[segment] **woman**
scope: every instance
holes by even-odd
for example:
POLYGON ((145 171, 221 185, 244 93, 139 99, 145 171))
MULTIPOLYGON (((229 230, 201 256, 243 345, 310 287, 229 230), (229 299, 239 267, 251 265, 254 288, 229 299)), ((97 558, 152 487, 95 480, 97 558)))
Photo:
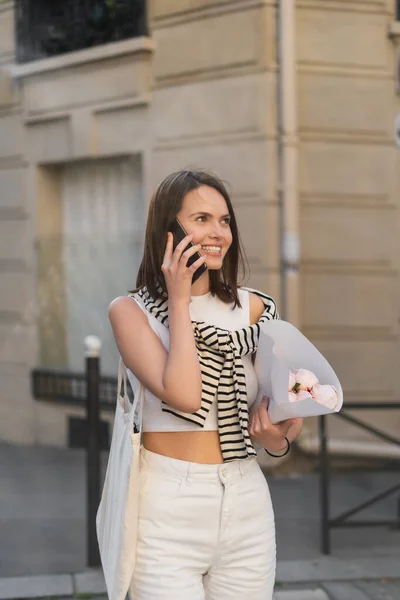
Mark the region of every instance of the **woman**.
POLYGON ((233 207, 224 185, 217 177, 203 172, 181 171, 166 178, 157 189, 150 203, 143 258, 137 279, 137 290, 129 297, 116 298, 110 305, 109 314, 117 345, 127 369, 134 392, 138 393, 141 383, 145 389, 143 412, 143 446, 141 457, 139 527, 133 587, 135 600, 271 600, 275 574, 275 538, 274 517, 267 483, 257 462, 254 443, 276 457, 284 455, 303 424, 296 418, 273 426, 268 418, 266 397, 256 408, 257 384, 252 359, 257 346, 259 322, 278 317, 272 297, 238 288, 238 269, 244 265, 233 207), (171 227, 177 217, 189 235, 174 249, 171 227), (192 285, 193 273, 205 262, 208 268, 192 285), (201 255, 191 267, 187 266, 188 259, 198 251, 201 255), (195 244, 186 251, 189 242, 195 244))

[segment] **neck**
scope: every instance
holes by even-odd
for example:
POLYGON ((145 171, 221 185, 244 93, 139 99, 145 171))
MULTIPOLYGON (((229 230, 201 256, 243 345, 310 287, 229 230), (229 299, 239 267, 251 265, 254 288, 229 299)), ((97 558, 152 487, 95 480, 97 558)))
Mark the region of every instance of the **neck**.
POLYGON ((206 294, 210 291, 210 285, 209 272, 205 270, 205 273, 200 276, 197 280, 192 286, 191 292, 192 296, 200 296, 206 294))

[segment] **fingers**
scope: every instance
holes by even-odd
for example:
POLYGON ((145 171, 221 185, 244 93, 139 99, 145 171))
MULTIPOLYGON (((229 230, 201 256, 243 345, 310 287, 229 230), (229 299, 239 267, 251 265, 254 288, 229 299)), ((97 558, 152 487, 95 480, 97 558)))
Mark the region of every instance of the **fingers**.
POLYGON ((261 433, 261 431, 267 429, 271 425, 267 411, 269 400, 265 395, 254 413, 250 424, 249 433, 252 435, 261 433))
POLYGON ((196 254, 200 254, 201 246, 200 244, 196 245, 190 245, 190 247, 186 246, 191 243, 189 237, 193 236, 190 235, 182 241, 183 247, 183 253, 181 250, 181 243, 177 246, 174 252, 173 259, 173 264, 176 265, 177 264, 179 268, 188 269, 190 273, 194 273, 200 265, 204 263, 207 259, 207 255, 201 255, 190 265, 188 264, 190 258, 196 254), (188 244, 184 245, 188 240, 188 244))
POLYGON ((269 398, 267 396, 263 396, 262 401, 261 400, 260 407, 261 405, 265 406, 266 409, 268 409, 269 403, 269 398))
MULTIPOLYGON (((189 234, 177 245, 173 253, 172 262, 177 265, 179 262, 185 250, 189 244, 192 240, 193 235, 189 234)), ((197 250, 198 252, 198 247, 197 250)))
POLYGON ((287 436, 286 435, 293 425, 295 423, 296 419, 287 419, 287 420, 280 422, 277 426, 281 432, 283 436, 287 436))
POLYGON ((206 256, 202 256, 192 264, 188 269, 193 273, 203 264, 206 262, 207 258, 206 256))
POLYGON ((195 245, 197 246, 192 246, 183 252, 179 260, 177 267, 178 271, 177 272, 183 275, 188 275, 192 276, 199 266, 206 261, 206 255, 202 255, 196 260, 191 264, 189 264, 190 258, 195 256, 199 251, 201 247, 200 245, 195 245))
POLYGON ((201 250, 201 245, 192 245, 188 248, 192 238, 192 234, 187 235, 176 247, 173 251, 173 234, 168 231, 166 250, 165 249, 164 260, 161 269, 165 275, 174 275, 192 277, 193 273, 203 264, 207 261, 207 255, 202 255, 189 266, 188 265, 189 259, 201 250))
POLYGON ((268 398, 264 397, 258 409, 259 416, 262 429, 265 431, 267 430, 272 426, 267 409, 269 400, 268 398))
POLYGON ((201 248, 201 245, 194 245, 183 252, 180 259, 183 263, 186 266, 190 257, 194 255, 196 253, 198 253, 201 248))
POLYGON ((301 429, 302 419, 292 418, 276 424, 272 424, 269 417, 267 409, 269 404, 269 399, 264 396, 258 408, 254 411, 249 428, 249 435, 256 439, 263 447, 268 448, 273 451, 275 450, 280 452, 283 448, 285 444, 284 438, 286 437, 291 441, 296 437, 301 429))
POLYGON ((249 434, 252 435, 256 435, 261 433, 262 429, 259 414, 259 409, 257 409, 252 418, 251 423, 249 430, 249 434))
POLYGON ((303 419, 301 418, 300 418, 293 419, 294 423, 293 421, 291 425, 289 428, 287 435, 288 439, 292 442, 293 441, 297 438, 301 431, 303 426, 303 419))
POLYGON ((172 258, 173 250, 173 235, 170 231, 167 234, 167 241, 164 255, 163 266, 167 265, 171 262, 172 258))
POLYGON ((255 412, 251 422, 251 429, 250 433, 258 434, 262 433, 269 432, 275 436, 285 437, 287 432, 293 425, 296 419, 289 419, 276 424, 272 424, 269 417, 267 409, 269 404, 269 397, 264 396, 258 408, 255 412))
MULTIPOLYGON (((172 265, 177 266, 181 257, 183 252, 190 242, 192 238, 192 234, 187 235, 176 247, 174 251, 173 246, 174 240, 172 232, 168 232, 167 237, 167 241, 162 268, 163 271, 172 266, 172 265)), ((196 250, 193 251, 196 252, 196 250)))

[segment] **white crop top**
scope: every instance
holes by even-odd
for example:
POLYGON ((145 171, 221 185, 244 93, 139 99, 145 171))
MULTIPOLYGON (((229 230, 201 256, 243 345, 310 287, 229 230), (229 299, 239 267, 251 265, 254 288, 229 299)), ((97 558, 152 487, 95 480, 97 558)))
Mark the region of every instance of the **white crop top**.
MULTIPOLYGON (((242 308, 236 307, 233 311, 231 305, 223 302, 216 296, 212 296, 210 292, 201 296, 193 296, 189 307, 190 315, 193 321, 201 321, 231 331, 241 329, 250 325, 249 291, 238 289, 239 296, 242 308)), ((217 401, 214 401, 207 416, 204 427, 188 422, 174 415, 162 411, 162 401, 152 394, 149 390, 145 389, 143 411, 143 432, 218 430, 217 417, 217 401)), ((258 391, 258 383, 250 355, 242 357, 246 379, 246 384, 249 410, 257 397, 258 391)), ((146 310, 142 304, 133 298, 146 314, 151 327, 158 336, 166 350, 169 350, 169 329, 146 310)), ((131 371, 127 369, 128 378, 134 393, 138 393, 140 386, 139 381, 131 371)))

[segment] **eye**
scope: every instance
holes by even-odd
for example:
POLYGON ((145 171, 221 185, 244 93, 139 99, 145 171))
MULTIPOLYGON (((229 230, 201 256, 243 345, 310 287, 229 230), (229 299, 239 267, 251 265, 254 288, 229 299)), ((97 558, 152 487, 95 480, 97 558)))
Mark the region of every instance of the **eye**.
POLYGON ((206 219, 207 218, 206 215, 201 215, 195 219, 197 220, 195 221, 199 221, 204 222, 206 219))
POLYGON ((231 219, 230 217, 225 217, 223 220, 224 223, 228 225, 230 225, 231 219))

